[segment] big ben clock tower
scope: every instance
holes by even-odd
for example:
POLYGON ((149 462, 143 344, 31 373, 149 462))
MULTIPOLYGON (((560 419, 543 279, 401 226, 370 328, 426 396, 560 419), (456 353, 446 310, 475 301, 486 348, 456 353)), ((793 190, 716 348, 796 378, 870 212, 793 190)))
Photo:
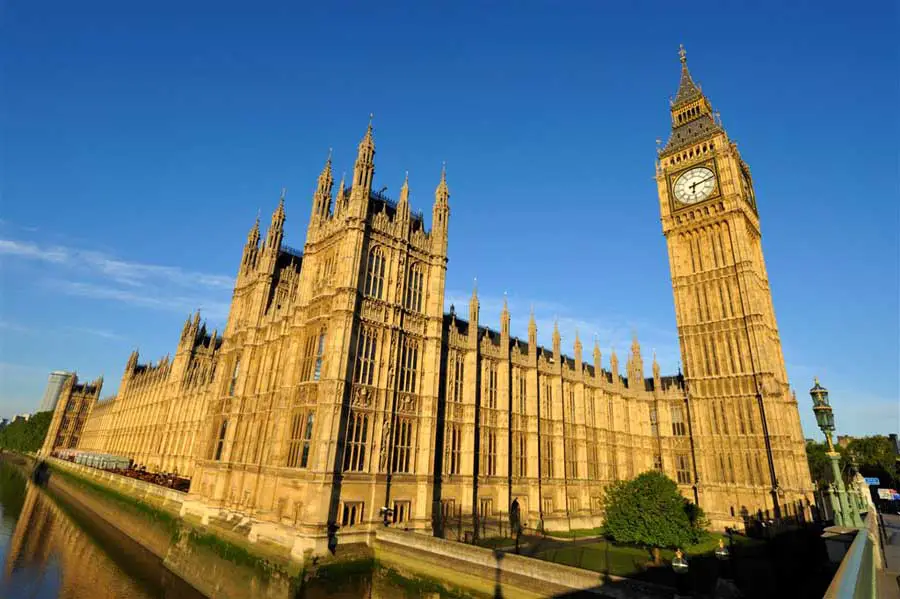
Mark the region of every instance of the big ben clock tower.
POLYGON ((666 144, 659 151, 656 169, 662 225, 668 248, 678 331, 687 387, 695 467, 694 494, 715 525, 740 522, 742 516, 805 517, 812 490, 796 399, 789 388, 762 249, 760 222, 750 171, 705 95, 691 77, 682 46, 680 86, 671 104, 672 132, 666 144))

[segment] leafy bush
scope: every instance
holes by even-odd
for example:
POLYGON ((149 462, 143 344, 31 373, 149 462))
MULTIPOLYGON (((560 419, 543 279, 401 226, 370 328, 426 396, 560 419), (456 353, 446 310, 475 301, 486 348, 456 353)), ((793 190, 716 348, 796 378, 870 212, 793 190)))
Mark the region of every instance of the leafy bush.
POLYGON ((34 414, 28 421, 19 420, 12 423, 0 430, 0 448, 24 453, 39 451, 44 441, 49 427, 53 412, 47 411, 34 414))
POLYGON ((660 547, 677 548, 700 542, 706 535, 705 529, 708 524, 702 509, 684 498, 679 492, 676 483, 660 472, 648 471, 629 481, 619 481, 609 486, 605 493, 605 515, 604 533, 615 542, 641 545, 650 548, 660 547))

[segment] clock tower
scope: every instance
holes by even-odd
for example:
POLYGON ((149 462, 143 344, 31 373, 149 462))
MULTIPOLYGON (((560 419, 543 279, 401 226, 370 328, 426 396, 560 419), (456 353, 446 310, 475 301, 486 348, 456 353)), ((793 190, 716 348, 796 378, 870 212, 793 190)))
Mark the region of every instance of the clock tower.
POLYGON ((789 387, 762 250, 760 222, 750 170, 701 89, 692 79, 682 46, 680 86, 670 106, 672 129, 668 142, 659 149, 656 170, 662 225, 668 248, 680 346, 689 401, 689 419, 694 451, 693 494, 715 524, 739 523, 743 516, 806 517, 812 488, 796 399, 789 387))

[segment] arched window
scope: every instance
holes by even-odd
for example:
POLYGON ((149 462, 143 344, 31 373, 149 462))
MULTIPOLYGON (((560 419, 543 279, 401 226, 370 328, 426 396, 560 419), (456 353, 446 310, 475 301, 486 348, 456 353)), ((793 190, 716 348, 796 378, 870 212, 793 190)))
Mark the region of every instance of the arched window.
POLYGON ((365 294, 378 299, 382 299, 384 283, 385 263, 384 251, 379 247, 370 250, 368 258, 365 287, 365 294))
POLYGON ((421 312, 424 286, 424 275, 420 264, 412 264, 409 269, 406 291, 405 306, 408 310, 416 312, 421 312))

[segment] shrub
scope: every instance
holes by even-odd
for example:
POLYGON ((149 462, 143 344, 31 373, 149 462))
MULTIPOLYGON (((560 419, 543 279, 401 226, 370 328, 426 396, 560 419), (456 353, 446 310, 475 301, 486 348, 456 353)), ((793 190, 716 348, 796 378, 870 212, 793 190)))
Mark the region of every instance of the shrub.
POLYGON ((706 518, 701 508, 687 500, 679 493, 676 483, 660 472, 648 471, 631 480, 612 483, 605 492, 605 514, 604 533, 615 542, 641 545, 650 548, 660 547, 677 548, 700 542, 705 536, 706 518))

